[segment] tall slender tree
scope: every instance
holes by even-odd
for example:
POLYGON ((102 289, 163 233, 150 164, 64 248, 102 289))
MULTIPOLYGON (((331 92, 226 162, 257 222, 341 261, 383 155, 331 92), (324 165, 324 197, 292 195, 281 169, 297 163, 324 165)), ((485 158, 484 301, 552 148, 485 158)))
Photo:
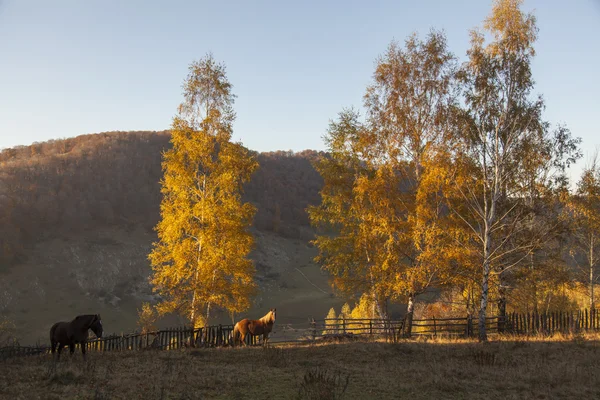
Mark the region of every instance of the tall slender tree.
MULTIPOLYGON (((561 217, 562 203, 569 198, 569 180, 567 174, 568 168, 582 156, 579 147, 581 139, 572 137, 570 130, 560 125, 552 134, 546 134, 550 124, 544 123, 543 135, 535 135, 529 138, 532 141, 521 144, 531 153, 534 148, 538 156, 524 158, 517 166, 520 170, 515 181, 516 187, 515 191, 522 200, 527 215, 523 222, 525 228, 519 240, 531 243, 531 250, 522 268, 506 271, 509 288, 520 286, 521 293, 527 293, 527 298, 521 300, 520 306, 540 313, 540 306, 549 307, 553 289, 568 281, 568 267, 563 257, 566 240, 569 235, 569 222, 561 217)), ((506 303, 506 297, 499 297, 499 311, 506 303)), ((505 294, 506 290, 501 290, 500 294, 505 294)))
POLYGON ((445 278, 447 263, 440 256, 448 243, 443 240, 443 207, 439 193, 438 169, 436 161, 449 136, 449 114, 455 102, 455 58, 448 49, 445 35, 441 32, 432 30, 422 40, 415 34, 408 37, 403 46, 393 41, 384 56, 379 59, 375 71, 373 84, 368 87, 365 97, 369 125, 373 133, 368 144, 371 148, 372 163, 382 170, 387 172, 386 181, 399 187, 397 193, 386 191, 388 195, 394 196, 387 203, 393 206, 384 214, 383 225, 395 228, 391 236, 394 243, 393 251, 388 254, 386 261, 395 271, 394 291, 407 300, 406 334, 410 335, 415 302, 418 295, 445 278))
POLYGON ((595 309, 596 303, 595 287, 600 281, 600 274, 598 270, 600 266, 600 167, 596 154, 590 166, 585 168, 577 185, 577 190, 570 202, 569 214, 572 218, 573 226, 573 247, 570 252, 576 262, 581 273, 580 280, 587 283, 590 309, 595 309))
POLYGON ((459 118, 461 128, 454 147, 455 173, 453 183, 446 188, 450 205, 458 222, 462 223, 468 233, 463 237, 465 247, 477 249, 481 275, 481 291, 479 309, 479 340, 487 340, 485 320, 487 313, 491 282, 496 284, 499 312, 502 317, 506 306, 506 272, 523 262, 535 248, 535 242, 522 239, 527 227, 528 214, 519 182, 524 181, 526 173, 520 166, 523 160, 537 159, 540 155, 535 147, 528 145, 549 134, 541 118, 543 103, 541 98, 532 98, 531 93, 534 86, 530 64, 535 53, 533 45, 537 37, 537 29, 534 15, 521 12, 521 0, 496 0, 484 25, 485 32, 473 30, 471 34, 471 47, 468 51, 468 61, 464 64, 460 74, 464 90, 465 107, 459 118), (491 40, 486 44, 486 34, 491 40))
POLYGON ((443 276, 443 265, 437 257, 443 244, 440 236, 441 196, 436 195, 432 170, 437 149, 445 140, 444 136, 448 131, 448 116, 453 97, 454 58, 447 48, 445 36, 432 30, 423 41, 413 34, 402 45, 392 41, 387 51, 377 62, 373 84, 368 87, 365 97, 366 123, 359 122, 358 114, 352 111, 342 113, 338 122, 333 123, 325 138, 331 157, 322 161, 317 167, 324 179, 321 205, 309 210, 313 223, 328 225, 338 230, 338 235, 320 235, 315 242, 320 251, 318 260, 332 273, 339 284, 359 295, 366 293, 371 295, 381 317, 386 317, 385 306, 388 299, 406 298, 408 303, 407 326, 410 331, 415 298, 443 276))
MULTIPOLYGON (((390 285, 393 277, 391 272, 383 267, 383 255, 387 236, 375 222, 377 215, 381 214, 386 197, 385 193, 372 184, 377 178, 377 171, 366 163, 363 141, 367 134, 365 125, 360 122, 358 113, 352 109, 341 112, 338 121, 332 122, 325 139, 330 154, 319 160, 315 166, 323 178, 324 186, 321 192, 322 201, 320 205, 309 208, 309 214, 312 224, 320 228, 331 229, 335 232, 318 235, 314 242, 320 251, 316 260, 333 275, 334 285, 339 292, 349 296, 360 296, 363 292, 375 297, 380 317, 385 314, 385 301, 391 297, 390 285)), ((391 185, 388 189, 397 192, 391 185)))
POLYGON ((159 241, 153 244, 153 249, 149 256, 153 269, 151 280, 155 291, 162 297, 157 309, 160 313, 177 312, 187 317, 193 326, 209 323, 212 307, 220 307, 234 313, 248 309, 255 284, 253 280, 254 266, 248 258, 253 242, 249 229, 255 210, 253 206, 241 201, 242 187, 257 167, 257 163, 242 145, 231 141, 234 118, 232 85, 227 81, 225 66, 219 63, 210 54, 189 66, 189 73, 183 87, 184 100, 173 120, 171 132, 172 148, 163 154, 161 219, 156 228, 159 241))

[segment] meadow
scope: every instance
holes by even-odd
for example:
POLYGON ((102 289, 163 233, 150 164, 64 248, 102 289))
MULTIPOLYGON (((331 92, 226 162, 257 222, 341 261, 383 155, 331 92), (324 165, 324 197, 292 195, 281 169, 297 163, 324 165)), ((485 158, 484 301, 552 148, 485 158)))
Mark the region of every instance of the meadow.
POLYGON ((552 338, 518 337, 501 339, 482 344, 473 341, 444 339, 408 341, 392 344, 377 342, 278 345, 267 348, 241 348, 190 349, 171 351, 155 351, 91 353, 85 363, 78 352, 71 360, 68 356, 56 364, 49 355, 0 361, 0 397, 8 399, 256 399, 432 399, 533 399, 600 398, 600 337, 579 335, 559 336, 552 338))

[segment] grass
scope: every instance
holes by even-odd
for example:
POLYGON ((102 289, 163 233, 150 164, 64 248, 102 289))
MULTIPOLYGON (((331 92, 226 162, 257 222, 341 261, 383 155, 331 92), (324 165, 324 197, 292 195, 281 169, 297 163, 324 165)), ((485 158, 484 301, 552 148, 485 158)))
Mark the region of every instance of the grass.
POLYGON ((261 398, 284 399, 361 399, 366 398, 393 399, 523 399, 600 398, 600 340, 579 335, 549 339, 539 338, 510 338, 483 344, 470 341, 449 339, 408 341, 396 344, 358 342, 320 345, 291 345, 264 350, 260 348, 232 348, 110 353, 88 353, 88 362, 83 362, 79 353, 56 364, 49 356, 14 359, 0 362, 0 398, 15 399, 226 399, 261 398))

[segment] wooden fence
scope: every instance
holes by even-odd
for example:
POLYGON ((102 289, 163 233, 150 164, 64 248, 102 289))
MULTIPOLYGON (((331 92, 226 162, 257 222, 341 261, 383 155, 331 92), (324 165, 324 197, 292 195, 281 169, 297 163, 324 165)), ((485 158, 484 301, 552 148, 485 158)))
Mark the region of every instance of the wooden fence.
POLYGON ((310 327, 305 339, 316 340, 339 340, 347 338, 355 337, 384 338, 388 340, 395 341, 398 339, 403 325, 403 321, 379 319, 357 319, 335 318, 336 319, 311 320, 310 327))
MULTIPOLYGON (((486 333, 503 333, 524 335, 564 333, 573 333, 587 331, 600 331, 600 310, 584 310, 569 312, 533 313, 510 313, 504 318, 494 316, 486 318, 486 333)), ((337 318, 337 319, 312 320, 310 337, 314 340, 321 339, 331 339, 355 336, 365 336, 375 338, 384 338, 395 341, 402 337, 406 337, 403 321, 390 321, 371 319, 353 319, 337 318)), ((413 319, 410 336, 428 336, 449 335, 471 337, 477 337, 479 332, 478 319, 470 316, 447 318, 413 319)))
MULTIPOLYGON (((383 339, 395 342, 408 336, 404 320, 354 319, 337 318, 335 319, 313 320, 310 337, 314 340, 322 339, 327 340, 332 340, 355 337, 367 337, 371 339, 383 339)), ((410 336, 428 336, 449 335, 472 337, 478 335, 478 320, 467 316, 468 317, 447 318, 413 319, 410 336)), ((490 333, 498 333, 498 317, 486 317, 486 330, 490 333)))
POLYGON ((573 312, 528 313, 519 314, 515 313, 507 314, 506 331, 518 334, 553 334, 558 332, 565 333, 570 333, 588 331, 600 331, 600 310, 596 309, 586 309, 573 312))
MULTIPOLYGON (((187 327, 170 328, 153 332, 124 334, 114 334, 90 340, 85 345, 87 351, 130 351, 154 349, 165 350, 173 350, 191 346, 198 347, 219 347, 231 345, 231 336, 233 329, 233 325, 218 325, 194 329, 187 327)), ((16 356, 23 356, 45 354, 50 353, 50 346, 23 346, 15 345, 0 348, 0 360, 16 356)), ((245 342, 249 345, 256 345, 258 337, 247 335, 245 342)), ((76 351, 80 351, 80 345, 76 344, 76 351)), ((68 352, 68 347, 61 352, 68 352)))
MULTIPOLYGON (((219 347, 231 345, 231 335, 234 325, 217 325, 194 329, 187 327, 171 328, 152 332, 111 335, 86 342, 86 351, 135 351, 151 349, 172 350, 190 346, 199 347, 219 347)), ((505 319, 495 316, 486 318, 486 329, 488 333, 505 333, 523 335, 565 333, 573 333, 585 331, 600 331, 600 310, 581 310, 576 312, 565 312, 508 314, 505 319)), ((282 339, 291 342, 300 342, 326 340, 345 340, 351 338, 383 339, 394 342, 407 335, 403 320, 361 319, 352 319, 338 318, 334 319, 311 320, 308 324, 299 325, 295 328, 290 324, 285 325, 296 333, 293 337, 285 338, 285 327, 282 339)), ((437 336, 442 335, 451 336, 478 337, 478 319, 471 317, 446 318, 414 319, 410 336, 437 336)), ((46 354, 51 350, 49 346, 15 346, 0 347, 0 360, 12 357, 46 354)), ((248 334, 245 341, 249 345, 258 345, 258 338, 248 334)))

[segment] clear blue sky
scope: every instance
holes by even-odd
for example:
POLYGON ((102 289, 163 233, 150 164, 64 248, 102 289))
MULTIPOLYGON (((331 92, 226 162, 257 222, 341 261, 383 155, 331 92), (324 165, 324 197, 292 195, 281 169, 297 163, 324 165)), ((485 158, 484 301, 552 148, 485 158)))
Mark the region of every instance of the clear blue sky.
MULTIPOLYGON (((481 23, 490 12, 491 0, 299 1, 245 1, 53 0, 0 0, 0 148, 111 130, 167 130, 181 98, 181 86, 189 63, 210 51, 227 65, 229 78, 237 95, 234 139, 257 151, 280 150, 324 149, 322 137, 330 120, 345 106, 361 106, 364 89, 370 80, 375 60, 392 39, 402 40, 414 31, 424 34, 432 27, 445 30, 452 50, 462 59, 468 46, 468 31, 481 23)), ((600 130, 597 119, 600 108, 600 0, 525 0, 524 9, 535 12, 540 30, 533 70, 538 92, 543 94, 547 105, 545 117, 553 123, 564 122, 575 135, 582 137, 586 156, 580 164, 584 164, 600 143, 600 130)))

